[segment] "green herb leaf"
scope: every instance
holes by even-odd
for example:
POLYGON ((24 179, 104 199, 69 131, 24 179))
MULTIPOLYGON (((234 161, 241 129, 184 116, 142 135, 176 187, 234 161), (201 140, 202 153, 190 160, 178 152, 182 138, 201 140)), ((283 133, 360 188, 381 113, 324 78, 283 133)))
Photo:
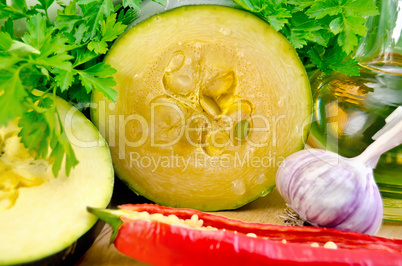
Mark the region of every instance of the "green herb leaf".
MULTIPOLYGON (((38 158, 46 158, 53 161, 52 171, 56 177, 65 159, 65 170, 68 175, 71 170, 78 162, 62 125, 59 120, 58 112, 54 103, 56 93, 68 100, 73 102, 89 102, 92 89, 101 91, 110 99, 115 100, 117 95, 113 88, 116 84, 112 76, 116 70, 101 62, 103 56, 108 50, 113 41, 121 34, 136 15, 138 10, 117 10, 118 6, 114 6, 112 0, 73 0, 66 4, 59 2, 61 8, 52 23, 47 14, 47 10, 54 0, 39 0, 38 4, 29 9, 23 0, 11 1, 10 6, 4 0, 0 0, 0 19, 5 19, 4 23, 0 28, 0 113, 0 126, 6 125, 10 120, 19 118, 21 140, 27 148, 34 152, 38 158), (27 18, 27 30, 22 38, 15 38, 13 21, 21 18, 27 18), (53 92, 53 96, 49 95, 38 96, 32 93, 33 88, 48 92, 53 92)), ((126 6, 136 4, 139 8, 141 1, 125 1, 126 6)))
POLYGON ((87 93, 91 92, 94 89, 98 90, 98 91, 103 93, 106 97, 114 101, 115 101, 117 96, 117 92, 111 88, 117 84, 111 76, 116 72, 116 70, 102 62, 101 62, 85 70, 76 70, 82 83, 85 88, 87 93))
POLYGON ((7 125, 9 121, 19 116, 23 113, 24 109, 23 103, 24 99, 27 95, 27 93, 25 90, 19 77, 19 73, 17 70, 13 73, 4 71, 0 71, 0 114, 0 125, 7 125))
POLYGON ((44 42, 50 37, 52 32, 47 29, 46 20, 43 15, 39 14, 35 14, 37 15, 33 15, 29 21, 27 21, 27 25, 28 33, 26 33, 22 39, 24 42, 39 50, 41 50, 41 48, 44 42))
POLYGON ((308 53, 319 68, 325 73, 329 74, 333 71, 337 71, 346 74, 346 75, 357 76, 359 75, 358 66, 357 64, 358 62, 352 59, 348 59, 348 55, 343 51, 341 47, 337 46, 332 46, 326 49, 322 49, 320 46, 316 46, 309 50, 308 53))
POLYGON ((353 60, 349 60, 342 63, 336 64, 331 65, 332 69, 338 72, 353 76, 358 76, 359 74, 358 65, 357 67, 358 62, 357 61, 352 59, 353 60))
POLYGON ((102 41, 93 41, 89 42, 88 46, 87 46, 90 51, 92 51, 97 54, 104 54, 108 51, 108 47, 106 42, 102 41))
MULTIPOLYGON (((40 106, 32 105, 34 108, 25 111, 21 116, 19 121, 19 125, 21 128, 19 135, 25 147, 32 151, 36 151, 35 152, 38 158, 46 158, 48 153, 49 142, 49 138, 47 138, 52 132, 55 127, 56 121, 55 116, 49 116, 49 121, 46 121, 45 113, 48 112, 53 113, 53 99, 47 96, 40 100, 40 106)), ((41 98, 32 96, 34 102, 38 101, 41 98)))
POLYGON ((11 6, 19 10, 26 11, 28 9, 26 3, 26 1, 24 0, 12 0, 11 2, 11 6))
POLYGON ((161 5, 165 7, 167 6, 167 1, 169 0, 152 0, 152 1, 161 5))
POLYGON ((302 12, 295 12, 290 22, 292 26, 290 30, 289 39, 293 46, 297 48, 301 48, 306 45, 310 42, 317 43, 323 46, 327 45, 329 40, 326 37, 326 33, 322 25, 318 24, 314 21, 309 20, 307 16, 302 12))
POLYGON ((18 53, 19 57, 22 58, 32 54, 39 55, 41 52, 35 48, 28 44, 19 41, 13 40, 12 43, 11 47, 8 50, 9 53, 18 53))
POLYGON ((121 24, 127 25, 131 24, 138 16, 138 14, 135 10, 131 9, 126 9, 128 10, 122 9, 118 11, 118 14, 117 21, 123 23, 121 24))
POLYGON ((292 44, 296 48, 302 61, 308 70, 313 70, 317 68, 326 73, 330 73, 333 71, 339 71, 345 74, 349 74, 359 75, 357 68, 357 62, 351 59, 357 47, 360 37, 364 36, 367 30, 364 24, 368 16, 373 16, 378 14, 377 9, 372 0, 317 0, 297 1, 275 0, 237 0, 236 2, 243 8, 255 13, 270 23, 272 27, 284 34, 292 44), (340 54, 328 57, 333 49, 341 52, 340 54))
MULTIPOLYGON (((337 22, 335 28, 339 33, 338 39, 338 43, 347 54, 351 53, 357 47, 358 43, 358 36, 364 36, 367 30, 364 25, 365 19, 361 17, 349 16, 341 19, 341 22, 337 22)), ((334 26, 331 22, 330 26, 334 26)))
POLYGON ((141 4, 142 0, 123 0, 122 2, 124 7, 129 7, 137 11, 139 11, 141 8, 141 4))
POLYGON ((358 16, 362 17, 369 16, 375 16, 379 14, 379 12, 376 7, 376 6, 373 1, 361 0, 348 0, 343 2, 346 3, 342 6, 344 7, 343 11, 349 16, 358 16))
POLYGON ((295 6, 293 10, 295 12, 301 11, 311 6, 314 2, 314 0, 308 0, 304 1, 288 1, 287 4, 295 6))
POLYGON ((7 33, 12 37, 14 34, 14 25, 13 21, 10 16, 4 23, 2 27, 0 28, 0 32, 7 33))
POLYGON ((54 3, 54 0, 39 0, 37 1, 41 4, 36 7, 38 9, 44 10, 47 15, 47 11, 50 6, 54 3))
POLYGON ((235 0, 235 2, 241 6, 243 8, 250 11, 255 12, 259 12, 263 9, 264 3, 264 1, 254 0, 235 0))
POLYGON ((69 175, 71 170, 74 166, 78 164, 78 161, 76 157, 69 141, 64 131, 62 131, 57 135, 59 136, 56 141, 52 141, 50 146, 52 149, 52 151, 50 155, 50 158, 54 160, 52 168, 52 172, 56 177, 61 168, 62 161, 64 157, 65 154, 66 156, 66 168, 65 168, 67 177, 69 175))
POLYGON ((22 18, 26 18, 30 16, 27 13, 28 10, 25 4, 25 1, 12 1, 10 6, 6 4, 8 3, 0 2, 0 19, 6 19, 10 18, 14 20, 22 18))
POLYGON ((88 28, 88 37, 92 39, 99 37, 99 27, 105 16, 109 16, 110 14, 114 13, 114 8, 112 0, 105 0, 101 1, 95 0, 78 0, 77 4, 81 9, 84 17, 86 21, 86 25, 88 28))
POLYGON ((116 22, 117 17, 116 19, 117 14, 113 14, 109 16, 108 16, 106 20, 102 21, 101 28, 102 41, 106 42, 110 42, 114 40, 122 33, 123 33, 127 26, 128 25, 124 25, 120 22, 116 22))
POLYGON ((342 6, 338 5, 340 1, 336 0, 328 0, 324 1, 314 1, 314 2, 306 13, 310 18, 319 19, 320 19, 328 15, 331 16, 337 15, 341 13, 342 13, 342 6))
POLYGON ((288 23, 289 18, 292 17, 290 11, 282 7, 278 7, 274 8, 268 8, 264 10, 266 20, 267 20, 274 29, 278 31, 282 29, 285 24, 288 23))
POLYGON ((91 100, 91 93, 87 93, 85 90, 83 91, 81 86, 78 86, 74 85, 70 87, 68 91, 68 95, 70 99, 80 103, 89 103, 91 100))
POLYGON ((54 79, 57 84, 62 92, 66 91, 71 87, 74 80, 74 76, 72 71, 67 71, 63 69, 56 68, 51 72, 56 75, 55 76, 54 79))
POLYGON ((11 47, 12 43, 12 39, 8 32, 0 32, 0 50, 5 51, 6 51, 11 47))

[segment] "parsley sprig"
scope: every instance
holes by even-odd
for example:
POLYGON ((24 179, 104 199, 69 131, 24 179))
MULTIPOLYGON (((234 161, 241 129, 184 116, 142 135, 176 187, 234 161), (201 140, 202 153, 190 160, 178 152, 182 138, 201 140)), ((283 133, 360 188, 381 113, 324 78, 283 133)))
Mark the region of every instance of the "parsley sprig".
POLYGON ((7 5, 5 0, 0 0, 0 19, 6 19, 0 31, 0 126, 6 125, 12 120, 18 118, 21 129, 19 135, 24 146, 35 153, 37 158, 47 158, 53 163, 52 170, 55 177, 60 172, 64 157, 66 164, 65 171, 67 175, 78 162, 61 122, 55 103, 56 94, 73 103, 89 102, 92 90, 101 91, 108 99, 116 100, 117 93, 113 88, 116 84, 112 76, 116 70, 102 62, 102 57, 108 50, 112 43, 136 17, 141 1, 137 0, 123 1, 123 5, 114 5, 112 0, 73 0, 67 5, 60 3, 61 9, 52 21, 48 13, 48 8, 53 4, 54 0, 39 0, 39 4, 29 8, 24 0, 12 1, 12 5, 7 5), (20 39, 14 31, 14 24, 16 19, 26 19, 26 32, 20 39), (34 90, 40 90, 48 94, 37 95, 34 90))
POLYGON ((296 0, 234 0, 243 8, 256 14, 268 22, 278 31, 284 34, 296 49, 308 72, 319 68, 323 72, 328 74, 334 71, 340 72, 349 75, 359 75, 357 61, 353 59, 353 54, 358 44, 360 37, 364 36, 367 30, 365 24, 367 16, 374 16, 378 14, 377 8, 372 0, 308 0, 304 1, 296 0))
MULTIPOLYGON (((61 122, 55 103, 56 94, 73 103, 89 103, 92 90, 101 91, 108 99, 115 100, 117 95, 113 88, 116 84, 112 76, 116 70, 101 61, 114 41, 136 17, 141 7, 142 0, 122 0, 122 4, 113 5, 113 0, 72 0, 68 4, 58 3, 61 7, 54 19, 47 13, 54 0, 38 0, 39 4, 29 7, 24 0, 13 0, 9 6, 5 0, 0 0, 0 20, 4 22, 0 29, 0 127, 6 125, 13 119, 19 118, 21 140, 26 147, 35 153, 37 158, 46 158, 53 162, 52 172, 57 177, 65 157, 65 171, 67 175, 78 162, 61 122), (19 19, 26 19, 26 32, 21 38, 13 28, 19 19), (47 93, 38 95, 36 89, 47 93)), ((360 37, 366 34, 365 20, 367 16, 377 15, 377 9, 370 0, 234 0, 243 8, 256 14, 267 21, 271 26, 285 35, 297 50, 307 70, 312 71, 318 69, 325 73, 336 71, 351 75, 358 75, 357 61, 352 58, 360 37)), ((158 3, 166 5, 166 0, 153 0, 158 3)))

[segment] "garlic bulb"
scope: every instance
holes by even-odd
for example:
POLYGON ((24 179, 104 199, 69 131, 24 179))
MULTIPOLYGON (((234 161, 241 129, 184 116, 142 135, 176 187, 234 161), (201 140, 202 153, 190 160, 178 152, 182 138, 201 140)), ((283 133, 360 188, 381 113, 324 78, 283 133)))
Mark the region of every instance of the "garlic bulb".
POLYGON ((374 179, 373 170, 381 154, 401 144, 402 140, 402 107, 398 107, 386 120, 386 125, 372 138, 376 140, 360 155, 354 158, 345 158, 333 152, 316 149, 306 149, 295 153, 286 158, 278 169, 276 176, 276 185, 279 192, 291 208, 304 220, 315 226, 328 227, 359 232, 369 234, 375 234, 381 226, 383 213, 382 199, 374 179))

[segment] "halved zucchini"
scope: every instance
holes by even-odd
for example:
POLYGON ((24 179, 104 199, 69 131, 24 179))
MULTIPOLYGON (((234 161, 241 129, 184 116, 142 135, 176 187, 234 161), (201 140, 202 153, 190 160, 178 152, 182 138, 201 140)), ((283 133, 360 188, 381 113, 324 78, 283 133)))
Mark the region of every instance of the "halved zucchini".
POLYGON ((57 107, 63 124, 79 163, 71 172, 67 178, 62 170, 57 178, 53 176, 50 163, 45 160, 35 160, 20 142, 18 135, 19 129, 15 120, 7 126, 0 129, 0 261, 0 265, 35 263, 39 265, 50 265, 71 264, 83 254, 103 227, 102 223, 95 226, 97 218, 86 211, 87 206, 107 207, 112 195, 114 180, 114 175, 109 148, 95 126, 81 113, 75 108, 63 100, 58 98, 57 107))
POLYGON ((228 7, 202 5, 180 7, 154 16, 132 27, 116 42, 104 61, 117 69, 116 77, 118 96, 117 103, 112 103, 97 91, 93 95, 93 101, 99 107, 91 110, 92 119, 109 143, 117 176, 136 192, 157 203, 177 207, 189 207, 208 211, 237 208, 273 190, 276 169, 285 157, 303 147, 306 138, 312 104, 309 82, 304 68, 291 44, 264 21, 247 12, 228 7))

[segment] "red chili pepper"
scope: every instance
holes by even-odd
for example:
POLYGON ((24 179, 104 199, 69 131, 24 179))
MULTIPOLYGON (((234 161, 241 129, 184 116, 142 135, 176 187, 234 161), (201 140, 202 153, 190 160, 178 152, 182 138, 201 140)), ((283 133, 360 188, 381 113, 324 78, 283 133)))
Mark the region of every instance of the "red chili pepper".
POLYGON ((334 229, 311 227, 282 226, 256 223, 248 223, 190 209, 179 209, 148 204, 122 205, 120 210, 107 210, 88 208, 89 211, 112 225, 114 232, 112 239, 117 250, 140 261, 156 265, 260 265, 264 264, 275 265, 288 265, 317 263, 321 265, 327 264, 340 265, 402 265, 402 240, 390 239, 334 229), (160 213, 165 216, 174 215, 181 219, 191 219, 195 214, 203 223, 203 227, 212 226, 215 230, 195 228, 148 219, 129 218, 130 213, 145 212, 152 214, 160 213), (330 241, 336 244, 335 250, 323 246, 330 241), (250 232, 258 237, 246 236, 250 232), (310 244, 319 245, 315 248, 310 244))

